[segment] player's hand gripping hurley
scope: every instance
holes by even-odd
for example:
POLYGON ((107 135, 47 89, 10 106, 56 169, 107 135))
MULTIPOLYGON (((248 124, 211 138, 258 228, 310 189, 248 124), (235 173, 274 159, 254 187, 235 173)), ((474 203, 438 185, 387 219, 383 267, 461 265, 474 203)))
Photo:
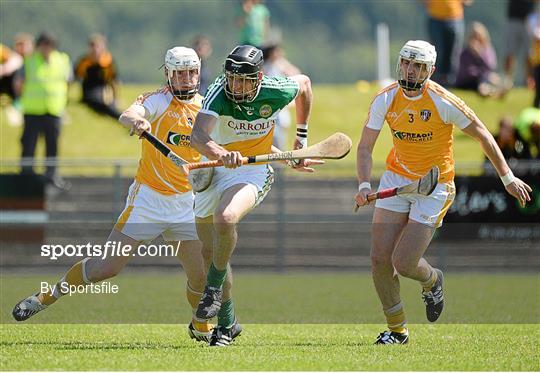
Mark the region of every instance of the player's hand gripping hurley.
MULTIPOLYGON (((244 164, 251 163, 313 158, 316 159, 340 159, 347 155, 352 146, 352 142, 349 137, 341 133, 337 133, 320 142, 307 148, 283 152, 247 157, 242 160, 244 164)), ((140 136, 148 141, 159 151, 179 167, 182 172, 188 176, 195 192, 200 192, 205 190, 210 184, 213 172, 194 173, 190 174, 190 170, 218 167, 224 165, 220 160, 204 162, 189 163, 175 153, 165 144, 147 131, 143 131, 140 136)))
MULTIPOLYGON (((433 192, 438 182, 439 174, 439 168, 435 166, 430 169, 430 171, 420 179, 413 182, 407 185, 399 187, 384 189, 378 192, 369 194, 366 201, 371 202, 378 199, 382 199, 404 194, 418 194, 428 196, 433 192)), ((360 207, 356 202, 355 204, 354 211, 356 212, 360 207)))
MULTIPOLYGON (((242 164, 262 163, 267 162, 306 159, 340 159, 346 156, 349 152, 352 146, 352 141, 348 136, 342 133, 335 133, 326 139, 318 143, 306 148, 294 150, 275 153, 252 156, 242 158, 242 164)), ((185 174, 189 174, 190 170, 213 167, 218 167, 223 166, 222 160, 214 160, 205 162, 189 163, 185 164, 181 167, 185 174)))

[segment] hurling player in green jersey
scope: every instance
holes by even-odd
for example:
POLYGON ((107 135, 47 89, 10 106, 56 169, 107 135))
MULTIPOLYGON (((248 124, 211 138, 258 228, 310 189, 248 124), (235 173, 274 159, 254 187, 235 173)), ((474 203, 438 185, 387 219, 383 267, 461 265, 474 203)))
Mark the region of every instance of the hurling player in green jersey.
MULTIPOLYGON (((227 346, 240 334, 241 328, 235 317, 231 293, 232 275, 229 262, 237 242, 236 224, 266 197, 273 181, 273 169, 267 164, 258 164, 241 167, 242 157, 270 153, 277 150, 271 146, 277 114, 295 99, 296 108, 297 134, 294 150, 307 146, 307 127, 312 101, 311 80, 303 74, 285 78, 269 78, 262 74, 263 57, 261 50, 249 45, 242 45, 234 48, 224 62, 224 74, 217 79, 207 92, 202 109, 197 116, 192 134, 192 144, 206 159, 223 161, 225 168, 216 168, 209 188, 196 194, 194 208, 199 236, 205 247, 213 247, 206 287, 195 315, 200 321, 218 316, 218 322, 210 341, 210 346, 227 346)), ((314 172, 309 166, 323 162, 319 161, 305 160, 292 165, 299 171, 314 172)))

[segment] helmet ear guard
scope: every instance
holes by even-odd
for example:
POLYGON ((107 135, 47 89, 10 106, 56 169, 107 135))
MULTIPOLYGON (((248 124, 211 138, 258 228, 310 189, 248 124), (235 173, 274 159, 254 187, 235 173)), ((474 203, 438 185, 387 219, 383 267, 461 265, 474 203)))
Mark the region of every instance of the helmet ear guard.
POLYGON ((198 93, 200 84, 200 69, 201 65, 200 60, 197 54, 193 49, 184 47, 176 47, 167 51, 164 64, 167 83, 173 95, 178 99, 182 101, 190 101, 198 93), (186 71, 196 71, 198 78, 196 84, 190 84, 186 89, 176 89, 173 81, 175 78, 175 72, 186 71))

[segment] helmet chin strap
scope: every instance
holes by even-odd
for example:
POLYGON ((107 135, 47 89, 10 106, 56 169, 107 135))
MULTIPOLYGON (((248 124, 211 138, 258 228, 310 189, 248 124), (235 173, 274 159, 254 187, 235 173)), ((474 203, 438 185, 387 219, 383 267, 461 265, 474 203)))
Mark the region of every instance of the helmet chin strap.
POLYGON ((195 96, 198 91, 198 88, 195 88, 187 90, 178 90, 173 88, 172 84, 168 83, 168 85, 170 89, 173 96, 181 100, 185 100, 189 101, 195 96))
POLYGON ((398 59, 397 71, 398 77, 398 83, 402 89, 413 92, 417 92, 422 90, 425 85, 427 81, 431 76, 433 71, 428 70, 428 65, 422 62, 422 67, 415 73, 412 75, 416 76, 415 80, 409 80, 413 67, 414 59, 404 59, 409 61, 406 72, 403 72, 402 67, 402 62, 404 58, 400 56, 398 59), (423 73, 425 71, 429 71, 428 72, 427 76, 422 80, 418 79, 423 73))
POLYGON ((426 80, 428 79, 426 79, 420 83, 421 82, 413 82, 406 80, 402 79, 404 80, 398 80, 399 85, 404 89, 406 90, 413 91, 418 91, 422 89, 426 80))

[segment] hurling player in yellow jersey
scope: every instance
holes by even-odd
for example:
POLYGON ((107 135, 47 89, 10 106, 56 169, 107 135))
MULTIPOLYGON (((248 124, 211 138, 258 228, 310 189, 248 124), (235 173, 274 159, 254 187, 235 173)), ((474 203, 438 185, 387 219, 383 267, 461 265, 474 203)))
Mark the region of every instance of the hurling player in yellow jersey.
MULTIPOLYGON (((193 209, 193 194, 187 178, 179 172, 176 166, 149 143, 142 141, 142 153, 134 183, 130 187, 125 208, 109 236, 107 241, 129 247, 133 250, 126 255, 87 258, 75 264, 49 292, 40 292, 21 301, 14 308, 13 315, 16 320, 23 321, 52 304, 64 294, 65 284, 78 286, 98 282, 115 276, 122 270, 141 243, 147 243, 161 235, 166 242, 179 249, 177 255, 187 275, 187 299, 195 312, 205 284, 206 272, 202 251, 202 244, 197 237, 193 209)), ((200 78, 200 60, 193 48, 175 47, 166 52, 164 68, 167 84, 157 91, 140 96, 119 118, 120 122, 137 134, 147 131, 163 141, 177 154, 189 162, 200 161, 200 154, 192 148, 190 142, 193 123, 202 105, 202 97, 198 93, 200 78)), ((188 328, 189 335, 198 340, 208 341, 213 328, 209 322, 198 322, 193 319, 188 328)))
POLYGON ((387 168, 381 179, 379 189, 407 185, 425 174, 434 166, 438 166, 440 173, 438 184, 430 196, 406 195, 377 200, 373 217, 371 262, 373 280, 387 320, 389 330, 379 334, 376 344, 407 344, 409 337, 405 315, 400 297, 398 274, 420 282, 428 320, 432 323, 438 319, 443 309, 443 277, 441 271, 432 267, 423 257, 435 231, 439 227, 454 198, 453 126, 459 127, 463 132, 477 140, 497 171, 507 191, 523 205, 529 200, 530 187, 514 176, 488 129, 463 101, 430 79, 435 69, 436 51, 432 45, 424 41, 408 41, 399 52, 397 67, 398 81, 385 88, 373 99, 358 147, 357 168, 359 190, 355 197, 356 203, 361 206, 368 204, 367 197, 371 190, 372 151, 385 120, 391 129, 394 145, 387 158, 387 168))

